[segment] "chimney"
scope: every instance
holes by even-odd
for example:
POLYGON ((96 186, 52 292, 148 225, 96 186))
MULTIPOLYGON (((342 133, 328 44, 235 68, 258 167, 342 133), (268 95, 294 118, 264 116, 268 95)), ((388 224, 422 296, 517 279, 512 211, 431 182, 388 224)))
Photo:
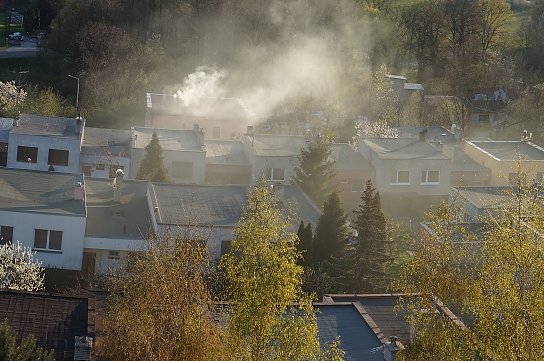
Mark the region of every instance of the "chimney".
POLYGON ((114 187, 114 201, 120 203, 121 201, 122 192, 123 186, 123 179, 124 173, 122 169, 117 169, 116 172, 115 178, 113 183, 114 187))
POLYGON ((197 144, 200 146, 204 146, 204 133, 203 129, 199 127, 199 125, 195 123, 194 126, 194 131, 197 138, 197 144))
POLYGON ((76 200, 80 201, 84 201, 85 197, 85 190, 82 182, 77 182, 74 188, 73 193, 73 199, 76 200))
POLYGON ((390 342, 384 344, 384 361, 394 361, 396 360, 396 356, 398 352, 404 350, 404 346, 398 340, 396 336, 391 336, 390 338, 390 342))

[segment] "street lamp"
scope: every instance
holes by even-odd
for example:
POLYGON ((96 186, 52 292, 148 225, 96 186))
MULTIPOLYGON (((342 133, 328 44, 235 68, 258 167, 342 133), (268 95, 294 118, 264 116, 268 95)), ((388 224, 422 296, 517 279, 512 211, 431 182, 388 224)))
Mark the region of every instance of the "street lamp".
POLYGON ((79 104, 79 97, 80 83, 80 79, 84 74, 85 76, 85 72, 81 72, 78 76, 69 75, 67 76, 77 80, 77 84, 76 103, 76 108, 78 115, 78 119, 81 119, 79 104))

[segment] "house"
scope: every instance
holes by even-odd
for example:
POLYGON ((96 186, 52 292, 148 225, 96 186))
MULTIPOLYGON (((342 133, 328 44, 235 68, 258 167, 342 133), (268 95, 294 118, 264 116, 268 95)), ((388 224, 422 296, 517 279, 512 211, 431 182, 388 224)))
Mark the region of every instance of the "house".
MULTIPOLYGON (((164 184, 152 183, 149 187, 149 192, 156 231, 159 236, 168 235, 185 239, 199 239, 206 242, 211 255, 216 258, 230 250, 230 243, 234 236, 234 230, 238 223, 247 199, 248 186, 216 186, 164 184)), ((294 211, 296 215, 291 231, 295 232, 301 220, 316 227, 321 212, 299 187, 276 184, 274 188, 278 199, 278 205, 294 211)))
POLYGON ((212 139, 230 139, 241 136, 245 131, 247 126, 252 123, 252 116, 240 99, 223 97, 219 98, 208 97, 204 97, 196 101, 186 102, 178 96, 165 94, 147 93, 146 98, 147 102, 145 122, 145 126, 151 128, 192 129, 194 123, 198 123, 202 127, 207 138, 212 139))
POLYGON ((111 129, 86 127, 84 133, 80 157, 80 167, 79 172, 89 177, 114 178, 117 169, 122 169, 127 175, 130 174, 130 169, 131 131, 125 130, 117 130, 111 129))
POLYGON ((17 119, 13 120, 13 125, 9 131, 9 135, 7 155, 7 167, 14 168, 38 170, 52 170, 69 173, 79 173, 79 160, 85 124, 85 119, 80 119, 21 114, 17 119))
POLYGON ((36 259, 42 262, 43 267, 76 270, 81 268, 84 245, 84 240, 86 217, 85 196, 83 184, 83 176, 56 172, 23 170, 4 168, 0 168, 0 226, 3 242, 12 241, 17 241, 36 252, 36 259))
POLYGON ((205 184, 212 185, 245 184, 250 184, 252 177, 251 173, 252 169, 245 147, 244 143, 238 140, 205 140, 206 156, 206 161, 205 184))
POLYGON ((301 149, 305 147, 307 139, 303 136, 289 135, 256 135, 251 133, 244 136, 242 140, 245 145, 252 169, 251 173, 253 182, 263 178, 268 181, 279 182, 285 184, 289 184, 290 180, 294 175, 294 169, 300 163, 298 158, 301 153, 301 149))
POLYGON ((132 138, 133 140, 130 157, 130 169, 129 178, 135 179, 145 154, 145 147, 150 143, 154 130, 156 133, 163 151, 163 159, 164 165, 169 173, 170 180, 175 183, 196 184, 203 184, 205 180, 206 158, 206 153, 203 130, 196 123, 193 129, 189 130, 173 129, 158 129, 139 127, 132 127, 132 138))
POLYGON ((544 149, 526 140, 520 141, 466 141, 464 145, 464 151, 473 161, 482 166, 490 169, 491 174, 490 176, 489 185, 496 186, 517 185, 519 173, 520 181, 524 184, 528 184, 534 181, 542 182, 544 171, 544 149))
POLYGON ((128 253, 144 249, 147 240, 153 237, 154 230, 150 206, 148 202, 148 181, 125 180, 118 175, 115 179, 115 186, 110 179, 90 178, 85 178, 85 186, 87 217, 85 230, 83 259, 81 267, 84 274, 103 273, 120 265, 122 260, 126 260, 128 253))
POLYGON ((491 180, 491 169, 480 164, 475 161, 466 154, 464 150, 464 143, 449 143, 443 145, 443 151, 451 160, 451 186, 482 186, 489 185, 491 180))
POLYGON ((47 350, 53 350, 56 361, 74 361, 75 337, 85 337, 93 333, 93 328, 89 321, 90 308, 88 298, 83 296, 72 296, 30 292, 1 290, 0 295, 0 322, 6 321, 9 326, 17 333, 17 343, 30 336, 35 337, 37 345, 47 350))
POLYGON ((481 187, 452 187, 452 191, 449 202, 450 206, 457 221, 465 223, 485 223, 489 217, 497 217, 501 215, 502 211, 509 209, 515 209, 517 206, 517 202, 514 196, 517 190, 511 186, 483 186, 481 187))
POLYGON ((13 119, 9 118, 0 118, 0 167, 4 167, 7 166, 7 159, 8 149, 9 135, 10 131, 13 126, 13 119))
POLYGON ((382 207, 385 213, 392 217, 409 219, 422 217, 429 207, 447 199, 450 191, 451 170, 450 166, 451 160, 442 151, 439 145, 431 144, 424 139, 382 138, 375 138, 371 139, 361 139, 358 143, 358 149, 365 158, 369 160, 375 171, 375 180, 374 184, 382 199, 382 207))

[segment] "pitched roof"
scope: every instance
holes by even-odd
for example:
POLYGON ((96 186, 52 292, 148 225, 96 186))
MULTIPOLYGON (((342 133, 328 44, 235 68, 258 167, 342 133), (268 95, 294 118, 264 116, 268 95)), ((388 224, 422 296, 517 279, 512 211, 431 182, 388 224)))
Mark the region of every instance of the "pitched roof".
POLYGON ((511 161, 515 161, 519 159, 524 160, 544 160, 544 149, 530 142, 514 141, 467 141, 468 144, 471 144, 477 147, 481 150, 500 160, 511 161))
POLYGON ((383 356, 382 343, 361 315, 354 304, 350 303, 340 304, 330 304, 320 303, 313 306, 317 308, 317 322, 320 342, 322 346, 334 341, 338 337, 340 337, 340 348, 345 351, 345 359, 348 361, 383 361, 383 356))
POLYGON ((123 182, 121 202, 113 202, 114 189, 111 179, 93 178, 85 177, 85 184, 87 211, 86 236, 109 238, 140 239, 146 239, 150 234, 152 230, 152 222, 149 208, 147 200, 147 191, 148 181, 124 180, 123 182))
POLYGON ((74 360, 74 336, 87 336, 88 316, 88 300, 84 297, 72 297, 49 294, 0 290, 0 322, 6 321, 16 333, 19 341, 31 335, 35 336, 38 345, 48 350, 54 348, 56 361, 74 360))
MULTIPOLYGON (((157 223, 169 225, 185 225, 190 224, 224 226, 233 226, 237 224, 246 202, 249 186, 221 186, 183 185, 153 183, 151 187, 152 201, 154 207, 158 207, 157 216, 157 223)), ((289 185, 284 187, 284 204, 293 205, 303 221, 317 224, 319 217, 320 211, 303 192, 299 187, 289 185)))
POLYGON ((83 156, 87 155, 102 156, 124 156, 128 157, 131 145, 131 131, 127 130, 121 130, 101 128, 95 128, 85 127, 84 136, 82 144, 81 155, 83 156))
POLYGON ((445 155, 432 145, 426 142, 411 139, 395 138, 388 139, 382 138, 375 138, 373 139, 365 139, 362 141, 377 154, 379 158, 386 159, 398 159, 402 160, 415 159, 422 159, 445 160, 450 159, 445 155))
POLYGON ((331 147, 332 155, 335 160, 335 165, 336 169, 341 170, 365 170, 372 169, 372 167, 367 159, 359 152, 355 148, 349 144, 338 143, 334 143, 331 147))
POLYGON ((133 127, 134 148, 144 149, 151 141, 153 132, 155 130, 159 139, 159 142, 163 150, 182 151, 203 151, 203 144, 200 143, 194 130, 168 129, 157 128, 157 129, 141 127, 133 127))
POLYGON ((4 168, 0 167, 0 209, 17 212, 41 213, 65 215, 86 216, 84 201, 74 200, 74 190, 78 182, 83 183, 83 179, 82 175, 68 174, 53 172, 25 170, 4 168))
POLYGON ((79 127, 78 120, 74 118, 54 117, 38 115, 24 114, 20 114, 19 119, 19 125, 12 128, 11 133, 15 134, 36 135, 64 137, 79 139, 79 127))
POLYGON ((205 140, 206 152, 206 164, 245 165, 250 165, 249 160, 244 150, 244 145, 242 142, 233 140, 205 140))
POLYGON ((515 187, 507 186, 475 186, 471 187, 452 187, 452 196, 460 197, 471 204, 480 209, 490 208, 494 209, 501 208, 512 208, 516 206, 516 203, 514 197, 516 191, 515 187))
POLYGON ((252 142, 256 155, 261 156, 297 156, 301 153, 301 149, 306 145, 306 139, 304 136, 290 135, 255 135, 253 141, 250 136, 246 136, 250 143, 252 142))

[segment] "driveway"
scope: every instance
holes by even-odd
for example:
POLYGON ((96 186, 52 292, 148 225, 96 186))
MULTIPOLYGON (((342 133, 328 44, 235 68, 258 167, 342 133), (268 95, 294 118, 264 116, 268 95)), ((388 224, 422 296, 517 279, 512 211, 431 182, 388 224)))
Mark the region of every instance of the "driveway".
POLYGON ((37 40, 32 38, 28 36, 22 41, 20 46, 9 46, 5 48, 0 48, 0 58, 11 58, 28 57, 35 56, 39 52, 40 48, 37 47, 37 40))

